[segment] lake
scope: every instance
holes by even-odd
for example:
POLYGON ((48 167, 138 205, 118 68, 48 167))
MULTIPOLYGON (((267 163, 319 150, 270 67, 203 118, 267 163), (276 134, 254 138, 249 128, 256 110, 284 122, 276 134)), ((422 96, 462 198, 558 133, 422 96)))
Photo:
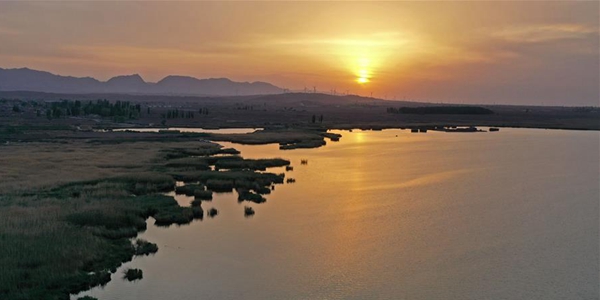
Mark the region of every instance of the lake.
POLYGON ((158 132, 162 130, 175 131, 186 133, 212 133, 235 134, 240 134, 251 133, 257 130, 261 130, 263 128, 232 128, 210 129, 198 128, 176 127, 169 127, 167 128, 124 128, 114 129, 111 131, 122 131, 145 132, 158 132))
POLYGON ((119 269, 109 284, 84 293, 102 299, 488 299, 599 299, 599 260, 600 136, 598 132, 520 129, 502 129, 498 133, 411 133, 406 130, 362 131, 341 131, 341 140, 316 149, 278 150, 278 145, 251 146, 223 143, 226 147, 235 147, 247 158, 281 157, 291 160, 294 170, 285 175, 296 179, 296 183, 279 185, 263 204, 238 203, 236 194, 216 194, 212 202, 203 203, 203 209, 218 208, 218 216, 184 226, 155 227, 149 219, 148 229, 138 237, 159 244, 157 255, 136 258, 119 269), (144 278, 136 283, 121 280, 123 268, 142 268, 144 278), (256 215, 247 219, 242 211, 245 205, 254 207, 256 215))

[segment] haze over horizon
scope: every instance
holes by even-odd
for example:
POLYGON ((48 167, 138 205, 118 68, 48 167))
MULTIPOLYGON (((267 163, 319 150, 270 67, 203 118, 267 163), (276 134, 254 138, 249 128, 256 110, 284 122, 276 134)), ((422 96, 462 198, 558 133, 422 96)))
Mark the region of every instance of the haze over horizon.
POLYGON ((145 2, 88 2, 84 3, 60 2, 0 2, 0 68, 30 68, 68 76, 93 77, 103 81, 118 75, 139 74, 147 81, 155 82, 168 75, 181 75, 202 78, 227 78, 237 81, 262 81, 293 90, 312 89, 327 92, 331 90, 381 98, 464 103, 546 105, 599 105, 599 2, 529 2, 391 3, 387 2, 343 3, 220 2, 145 2))

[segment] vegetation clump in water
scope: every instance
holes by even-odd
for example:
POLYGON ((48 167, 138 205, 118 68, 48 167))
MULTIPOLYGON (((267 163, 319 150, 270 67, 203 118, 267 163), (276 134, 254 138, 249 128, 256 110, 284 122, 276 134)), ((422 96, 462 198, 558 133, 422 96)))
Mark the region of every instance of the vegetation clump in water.
POLYGON ((183 194, 187 196, 194 196, 197 191, 203 191, 205 190, 205 186, 201 184, 187 184, 185 185, 176 187, 175 189, 175 193, 178 194, 183 194))
POLYGON ((236 155, 240 153, 238 150, 231 148, 222 148, 220 145, 212 143, 202 143, 196 147, 192 149, 188 148, 172 148, 161 151, 163 154, 163 158, 169 160, 180 158, 199 157, 204 157, 211 156, 219 154, 227 154, 236 155))
POLYGON ((285 150, 303 148, 315 148, 320 147, 326 144, 324 139, 327 135, 324 128, 314 128, 279 129, 270 129, 258 130, 252 133, 246 134, 209 134, 207 138, 214 141, 225 141, 243 144, 249 144, 253 145, 264 144, 270 144, 275 143, 279 144, 281 150, 285 150))
POLYGON ((212 218, 213 217, 217 215, 218 214, 218 210, 214 208, 211 208, 207 213, 208 216, 212 218))
POLYGON ((244 214, 246 217, 251 216, 255 214, 255 212, 253 208, 248 206, 245 206, 244 209, 244 214))
POLYGON ((274 184, 280 184, 284 182, 285 174, 263 173, 245 170, 228 170, 226 171, 205 171, 183 172, 173 173, 173 176, 178 180, 186 182, 197 182, 199 181, 206 185, 208 189, 217 192, 229 192, 240 188, 255 191, 262 194, 266 194, 270 193, 270 187, 274 184))
POLYGON ((182 225, 190 223, 194 218, 194 213, 190 207, 182 207, 178 209, 170 209, 162 210, 153 216, 155 220, 155 224, 159 226, 168 226, 172 224, 182 225))
POLYGON ((138 269, 128 269, 124 271, 124 279, 131 281, 139 280, 143 278, 143 274, 142 270, 138 269))
POLYGON ((238 189, 238 201, 250 201, 256 203, 262 203, 266 202, 266 199, 262 196, 261 195, 245 189, 238 189))
POLYGON ((147 255, 156 253, 158 250, 158 246, 155 244, 142 239, 138 239, 135 243, 135 254, 139 256, 143 255, 147 255))
POLYGON ((196 200, 212 200, 212 191, 208 190, 197 190, 194 192, 194 196, 196 200))
POLYGON ((203 219, 204 213, 204 212, 201 206, 199 205, 196 205, 192 206, 192 213, 194 218, 197 219, 203 219))
POLYGON ((219 169, 238 169, 261 170, 265 170, 270 167, 281 167, 290 165, 290 161, 279 158, 275 158, 271 159, 239 159, 235 160, 231 159, 227 160, 219 160, 215 163, 215 167, 219 169))
POLYGON ((231 192, 233 189, 235 185, 233 180, 221 179, 208 179, 206 182, 206 186, 211 190, 218 192, 231 192))

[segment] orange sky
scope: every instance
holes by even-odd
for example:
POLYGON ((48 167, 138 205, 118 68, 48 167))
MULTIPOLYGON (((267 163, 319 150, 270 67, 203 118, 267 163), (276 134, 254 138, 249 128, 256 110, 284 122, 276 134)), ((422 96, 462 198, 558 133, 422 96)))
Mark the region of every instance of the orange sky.
POLYGON ((148 81, 156 81, 169 74, 188 75, 198 77, 226 77, 240 81, 267 81, 282 87, 300 90, 316 86, 318 90, 344 92, 381 97, 439 102, 592 105, 598 105, 599 70, 599 2, 373 2, 351 3, 329 2, 213 2, 132 2, 40 2, 32 3, 0 2, 0 68, 25 67, 44 70, 63 75, 90 76, 104 80, 116 75, 138 73, 148 81))

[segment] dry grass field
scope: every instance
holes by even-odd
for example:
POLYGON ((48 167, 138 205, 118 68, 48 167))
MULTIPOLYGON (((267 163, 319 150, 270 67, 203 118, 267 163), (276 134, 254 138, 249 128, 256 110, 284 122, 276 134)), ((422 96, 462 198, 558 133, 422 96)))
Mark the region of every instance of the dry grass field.
MULTIPOLYGON (((148 171, 160 151, 173 146, 174 144, 155 142, 122 143, 117 145, 109 144, 89 143, 85 140, 71 140, 60 143, 45 143, 41 142, 23 143, 12 143, 0 146, 0 178, 0 189, 5 193, 15 193, 57 185, 75 181, 84 181, 110 177, 118 175, 148 171)), ((193 142, 175 143, 180 147, 192 147, 193 142)))

